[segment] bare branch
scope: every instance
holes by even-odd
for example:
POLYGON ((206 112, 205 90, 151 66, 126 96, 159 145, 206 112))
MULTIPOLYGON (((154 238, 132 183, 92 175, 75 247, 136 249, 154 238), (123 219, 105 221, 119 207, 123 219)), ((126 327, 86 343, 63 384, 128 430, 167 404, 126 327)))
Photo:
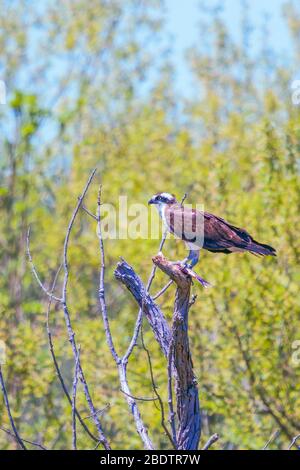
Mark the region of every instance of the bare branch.
POLYGON ((182 198, 181 203, 180 201, 181 206, 182 206, 186 199, 188 195, 188 193, 185 193, 183 197, 182 198))
POLYGON ((103 240, 102 236, 101 219, 101 214, 100 210, 101 206, 101 185, 98 192, 97 207, 97 234, 99 242, 100 260, 99 283, 99 289, 98 293, 105 333, 106 338, 109 348, 114 359, 117 365, 122 361, 116 351, 113 341, 108 318, 107 308, 105 296, 105 287, 104 283, 105 273, 105 256, 103 240))
MULTIPOLYGON (((35 446, 41 449, 42 450, 48 450, 46 447, 39 443, 25 439, 22 436, 22 441, 34 446, 35 446)), ((0 425, 0 429, 7 434, 16 440, 17 440, 15 434, 8 429, 5 428, 1 426, 0 425)))
POLYGON ((204 446, 203 446, 202 450, 207 450, 219 439, 219 435, 217 434, 213 434, 208 440, 204 446))
POLYGON ((134 331, 129 345, 127 350, 124 355, 122 359, 123 362, 127 362, 132 352, 134 347, 136 346, 137 340, 138 337, 141 329, 142 320, 143 316, 143 309, 140 309, 138 313, 137 319, 135 325, 134 331))
POLYGON ((10 406, 6 389, 4 379, 2 373, 2 368, 0 363, 0 378, 1 388, 3 393, 5 406, 7 411, 10 423, 13 430, 14 436, 19 445, 23 450, 27 450, 25 445, 19 434, 12 416, 10 406))
MULTIPOLYGON (((150 288, 155 277, 157 267, 154 265, 150 274, 146 288, 147 291, 150 291, 150 288)), ((167 234, 168 234, 168 230, 165 230, 165 231, 162 237, 159 247, 159 252, 161 252, 166 240, 167 234)))
MULTIPOLYGON (((107 403, 104 408, 101 409, 96 411, 97 416, 98 415, 102 415, 108 410, 109 410, 111 405, 108 403, 107 403)), ((84 420, 89 419, 93 417, 92 415, 89 415, 83 418, 82 419, 84 420)))
POLYGON ((73 449, 76 450, 77 448, 77 440, 76 419, 76 403, 77 389, 79 370, 79 368, 80 346, 78 346, 77 358, 75 362, 74 371, 73 385, 72 402, 72 437, 73 449))
POLYGON ((63 263, 65 275, 64 278, 62 293, 62 301, 65 305, 67 297, 67 289, 69 276, 68 261, 68 247, 70 236, 76 217, 81 206, 85 196, 92 181, 96 172, 95 168, 90 175, 82 193, 78 198, 78 201, 72 215, 68 226, 64 243, 63 256, 63 263))
POLYGON ((173 282, 171 279, 158 293, 153 296, 152 297, 153 300, 155 300, 165 293, 169 287, 173 284, 173 282))
POLYGON ((266 443, 262 449, 262 450, 266 450, 271 443, 276 440, 276 439, 279 435, 280 434, 280 430, 278 429, 276 429, 272 434, 269 439, 266 443))
POLYGON ((121 389, 120 390, 121 392, 127 396, 135 400, 148 402, 153 401, 155 401, 159 399, 156 397, 139 397, 131 395, 128 394, 121 389))
POLYGON ((137 431, 141 438, 146 448, 153 451, 154 447, 153 444, 148 435, 148 432, 142 420, 140 412, 135 399, 133 397, 130 391, 127 378, 127 364, 122 361, 118 367, 119 377, 120 379, 121 389, 125 396, 130 410, 133 416, 136 426, 137 431))
POLYGON ((175 449, 177 448, 176 443, 176 433, 172 437, 166 425, 165 420, 165 414, 163 402, 159 393, 158 392, 154 377, 153 369, 152 365, 151 356, 149 350, 146 346, 144 340, 143 330, 141 327, 141 340, 143 348, 145 351, 147 356, 149 367, 152 386, 153 391, 156 396, 156 400, 160 401, 159 402, 160 409, 161 415, 161 424, 173 447, 175 449))
POLYGON ((294 445, 296 446, 299 451, 300 447, 300 446, 297 445, 297 441, 300 437, 300 434, 298 434, 298 435, 294 437, 290 444, 288 448, 288 450, 291 450, 294 445))
POLYGON ((81 208, 92 218, 97 221, 98 220, 96 215, 95 215, 85 207, 86 206, 82 204, 81 208))
POLYGON ((27 249, 27 254, 31 268, 33 274, 37 282, 45 294, 52 299, 56 301, 61 303, 62 299, 57 297, 52 294, 54 293, 49 292, 40 279, 34 264, 33 261, 30 250, 30 228, 29 226, 27 233, 26 241, 27 249))

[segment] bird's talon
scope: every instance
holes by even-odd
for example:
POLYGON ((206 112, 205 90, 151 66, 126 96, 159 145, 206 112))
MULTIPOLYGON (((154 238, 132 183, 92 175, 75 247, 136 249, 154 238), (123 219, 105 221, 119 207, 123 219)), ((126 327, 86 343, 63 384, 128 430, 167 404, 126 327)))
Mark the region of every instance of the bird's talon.
POLYGON ((181 267, 185 268, 189 268, 189 264, 185 261, 179 260, 178 261, 174 261, 170 263, 174 265, 179 265, 181 267))

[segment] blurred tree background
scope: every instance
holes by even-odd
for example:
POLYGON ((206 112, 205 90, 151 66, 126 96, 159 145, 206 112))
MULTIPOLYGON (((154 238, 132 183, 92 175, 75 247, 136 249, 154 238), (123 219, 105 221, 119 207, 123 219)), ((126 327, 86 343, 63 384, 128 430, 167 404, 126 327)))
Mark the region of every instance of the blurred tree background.
MULTIPOLYGON (((243 36, 241 44, 235 41, 222 16, 222 8, 199 8, 199 40, 186 53, 186 64, 192 69, 194 88, 188 95, 175 92, 172 58, 164 26, 166 12, 164 2, 159 0, 89 0, 29 2, 25 0, 0 0, 0 69, 8 90, 7 105, 0 106, 1 148, 0 171, 0 339, 6 342, 6 362, 3 369, 14 417, 21 435, 59 449, 71 448, 71 409, 61 389, 50 357, 45 326, 47 301, 33 279, 26 258, 26 234, 29 224, 32 229, 32 253, 42 278, 49 287, 60 263, 66 227, 77 198, 91 169, 98 166, 98 181, 103 182, 103 201, 117 206, 120 194, 128 197, 128 202, 145 204, 151 195, 161 190, 175 193, 180 198, 187 191, 189 203, 203 203, 206 209, 248 229, 260 241, 272 244, 278 251, 278 259, 259 259, 246 254, 229 256, 202 253, 197 271, 215 287, 205 292, 195 285, 198 298, 190 313, 190 333, 195 371, 198 379, 203 419, 203 442, 214 432, 221 434, 215 448, 260 449, 276 428, 281 431, 272 448, 286 448, 291 439, 300 432, 300 365, 292 362, 293 342, 300 339, 299 268, 300 197, 299 178, 300 123, 299 108, 292 104, 290 84, 299 63, 300 11, 295 2, 286 3, 283 11, 294 44, 293 59, 285 65, 264 38, 252 52, 252 28, 244 1, 245 14, 240 26, 243 36)), ((71 240, 70 253, 70 298, 71 312, 85 370, 97 408, 110 407, 101 419, 113 448, 142 448, 118 381, 106 343, 98 305, 97 292, 99 257, 94 221, 81 211, 71 240)), ((121 254, 134 267, 145 282, 152 267, 151 257, 158 251, 158 240, 106 240, 108 307, 117 348, 122 352, 128 343, 137 315, 137 308, 130 296, 114 279, 113 270, 121 254)), ((71 392, 73 363, 62 312, 54 305, 50 318, 57 355, 71 392)), ((145 352, 139 346, 129 367, 131 388, 137 396, 150 396, 151 384, 145 352)), ((140 407, 156 446, 163 449, 169 446, 160 424, 160 413, 153 402, 141 402, 140 407)), ((145 340, 153 357, 155 377, 161 394, 166 397, 166 365, 145 322, 145 340)), ((168 239, 164 251, 169 258, 184 258, 184 244, 168 239)), ((171 317, 174 292, 173 287, 158 301, 171 317)), ((94 183, 85 202, 90 210, 95 210, 98 186, 94 183)), ((79 429, 78 448, 93 448, 93 442, 79 429)), ((17 444, 4 433, 0 435, 0 448, 15 448, 17 444)), ((89 414, 81 389, 77 404, 83 416, 89 414)), ((1 399, 1 426, 9 427, 7 414, 1 399)), ((153 288, 154 293, 164 284, 165 278, 158 272, 153 288)))

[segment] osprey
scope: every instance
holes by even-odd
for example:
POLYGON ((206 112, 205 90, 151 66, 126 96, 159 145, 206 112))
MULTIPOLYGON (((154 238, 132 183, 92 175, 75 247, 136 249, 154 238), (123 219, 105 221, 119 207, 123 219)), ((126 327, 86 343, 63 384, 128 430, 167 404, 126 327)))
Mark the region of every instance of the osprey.
POLYGON ((247 231, 232 225, 223 219, 210 213, 193 209, 178 203, 174 195, 165 192, 154 195, 148 202, 148 204, 155 204, 164 223, 168 230, 175 235, 185 241, 189 249, 189 254, 187 258, 180 263, 191 268, 199 261, 199 250, 202 248, 212 252, 226 253, 227 254, 234 252, 249 252, 255 255, 267 256, 265 255, 276 256, 276 251, 273 247, 258 242, 251 237, 247 231))

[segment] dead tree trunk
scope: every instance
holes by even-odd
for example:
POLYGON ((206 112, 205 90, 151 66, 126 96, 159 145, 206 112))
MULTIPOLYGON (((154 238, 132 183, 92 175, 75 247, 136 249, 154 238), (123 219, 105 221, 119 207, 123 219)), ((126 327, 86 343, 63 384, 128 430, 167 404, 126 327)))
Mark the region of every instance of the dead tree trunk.
POLYGON ((171 358, 171 369, 175 384, 175 389, 177 412, 177 429, 176 436, 177 448, 183 450, 194 450, 198 448, 201 431, 201 421, 197 382, 194 375, 188 336, 188 315, 190 296, 191 278, 181 270, 180 266, 171 263, 160 254, 153 259, 154 264, 169 276, 177 286, 174 308, 172 328, 170 328, 163 314, 146 290, 142 282, 131 267, 124 261, 118 264, 115 274, 116 278, 126 286, 142 309, 165 356, 171 358))
POLYGON ((171 335, 170 351, 174 368, 178 423, 177 440, 178 449, 193 450, 198 448, 201 431, 201 421, 199 400, 197 383, 194 375, 188 335, 188 317, 190 297, 191 277, 183 273, 179 265, 175 265, 166 260, 163 256, 159 255, 153 259, 153 262, 175 282, 177 286, 174 307, 173 319, 171 335))

